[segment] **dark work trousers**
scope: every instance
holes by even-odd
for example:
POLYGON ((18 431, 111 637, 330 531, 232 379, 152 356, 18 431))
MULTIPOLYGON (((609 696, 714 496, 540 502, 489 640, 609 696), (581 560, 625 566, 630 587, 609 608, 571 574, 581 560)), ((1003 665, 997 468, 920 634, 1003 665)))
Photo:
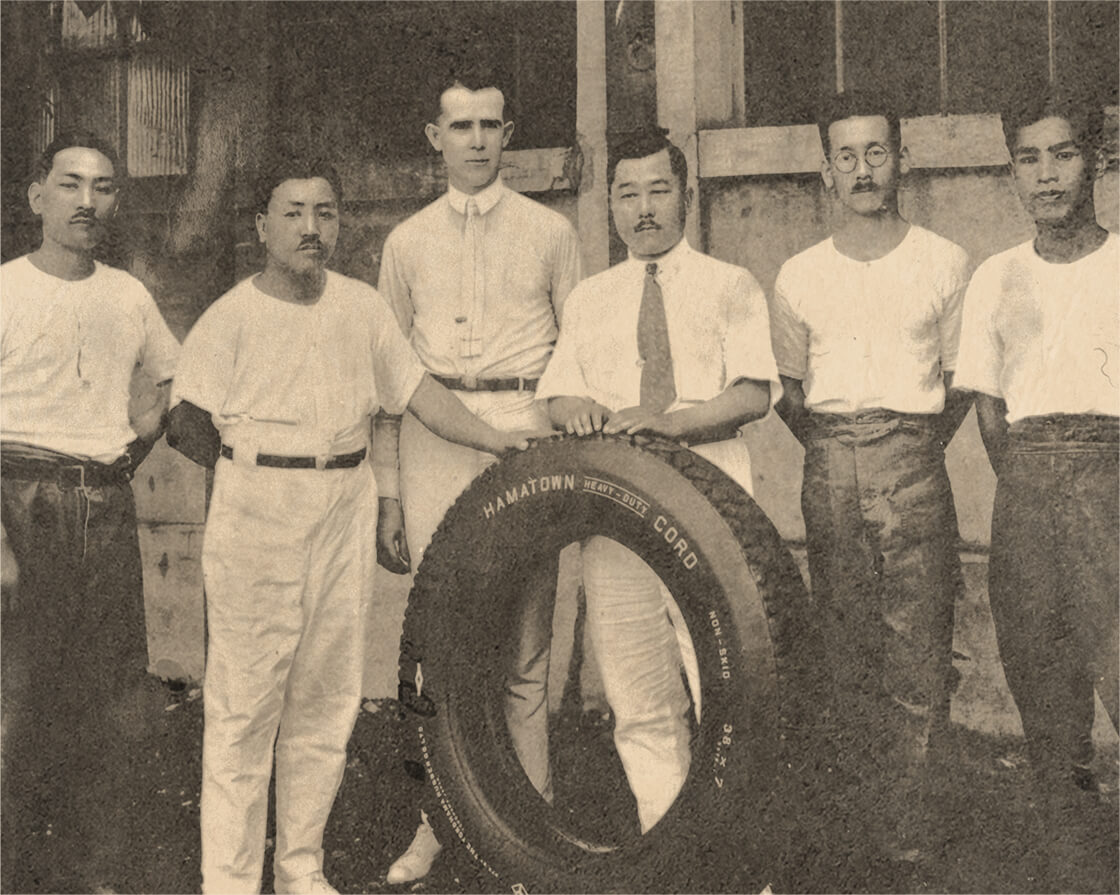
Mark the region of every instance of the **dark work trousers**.
POLYGON ((1120 527, 1118 523, 1120 428, 1116 417, 1058 415, 1026 418, 1011 425, 999 472, 993 517, 989 593, 1003 667, 1024 726, 1029 753, 1040 773, 1068 778, 1073 767, 1087 765, 1093 757, 1092 732, 1095 687, 1115 727, 1118 722, 1118 655, 1120 651, 1120 527))
POLYGON ((0 479, 3 524, 19 565, 20 579, 14 598, 5 601, 0 628, 2 671, 2 785, 0 873, 3 891, 89 892, 95 887, 121 885, 123 844, 132 839, 138 811, 130 767, 145 733, 145 716, 161 693, 145 673, 147 655, 141 571, 133 496, 126 478, 82 489, 79 475, 68 474, 46 481, 26 478, 27 470, 5 452, 0 479))
POLYGON ((891 854, 932 845, 928 796, 936 784, 930 770, 930 746, 947 725, 954 605, 963 588, 958 549, 958 525, 942 449, 934 428, 935 418, 875 410, 852 414, 813 414, 806 449, 802 497, 813 602, 819 614, 826 654, 823 658, 835 681, 832 707, 842 766, 857 779, 857 790, 845 799, 849 832, 891 854))

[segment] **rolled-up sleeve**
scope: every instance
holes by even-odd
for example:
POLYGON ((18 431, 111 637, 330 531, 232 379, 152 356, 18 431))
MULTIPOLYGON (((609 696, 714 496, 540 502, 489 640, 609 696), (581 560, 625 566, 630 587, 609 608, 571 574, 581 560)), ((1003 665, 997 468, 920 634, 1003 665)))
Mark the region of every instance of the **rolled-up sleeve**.
POLYGON ((805 323, 795 311, 788 296, 786 288, 786 272, 784 268, 779 274, 775 286, 773 302, 770 309, 771 338, 773 354, 779 373, 797 380, 804 380, 808 369, 809 331, 805 323))
POLYGON ((175 375, 180 351, 180 344, 168 327, 154 300, 145 289, 142 298, 140 311, 144 333, 144 344, 140 361, 143 371, 154 381, 158 383, 171 379, 175 375))
POLYGON ((581 243, 573 227, 565 222, 558 230, 550 287, 552 302, 558 323, 563 319, 564 304, 567 297, 579 282, 582 274, 581 243))
POLYGON ((964 297, 960 332, 960 340, 953 381, 954 386, 1002 398, 1001 375, 1003 364, 1003 346, 994 326, 994 315, 999 284, 989 282, 988 271, 982 265, 973 276, 964 297))
POLYGON ((580 312, 580 290, 575 290, 566 303, 557 343, 547 366, 536 389, 536 399, 541 400, 561 396, 590 397, 590 389, 583 372, 579 357, 579 347, 584 337, 582 333, 582 316, 580 312))
POLYGON ((403 335, 393 312, 381 294, 375 293, 369 304, 371 317, 372 349, 375 387, 380 408, 391 414, 403 413, 425 374, 425 369, 403 335))
POLYGON ((390 233, 383 246, 377 286, 377 290, 381 295, 394 315, 401 331, 407 336, 411 331, 414 311, 410 291, 405 273, 404 259, 398 245, 400 238, 398 230, 390 233))
POLYGON ((188 334, 180 350, 171 395, 171 406, 186 400, 214 414, 220 413, 227 397, 229 386, 233 378, 239 327, 236 321, 224 314, 221 300, 210 307, 200 318, 188 334))
POLYGON ((770 382, 770 403, 773 407, 781 397, 782 390, 771 342, 769 315, 764 293, 756 280, 749 272, 744 271, 732 280, 727 296, 727 321, 723 350, 725 374, 724 388, 743 378, 770 382))
POLYGON ((958 359, 964 301, 968 283, 968 274, 969 262, 967 254, 962 250, 958 250, 953 256, 949 281, 946 285, 946 293, 939 318, 939 332, 941 352, 941 363, 943 371, 955 371, 958 359))

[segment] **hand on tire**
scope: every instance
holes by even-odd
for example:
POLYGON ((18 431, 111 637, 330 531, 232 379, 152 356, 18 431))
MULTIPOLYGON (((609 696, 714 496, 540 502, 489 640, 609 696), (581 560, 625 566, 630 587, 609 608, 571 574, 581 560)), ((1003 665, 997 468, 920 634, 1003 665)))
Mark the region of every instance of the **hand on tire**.
POLYGON ((567 434, 588 435, 604 429, 604 424, 610 417, 610 412, 608 408, 590 399, 578 399, 573 401, 573 406, 565 415, 563 425, 567 434))
POLYGON ((377 528, 377 562, 392 573, 400 575, 407 574, 410 570, 410 556, 405 535, 403 513, 400 501, 394 498, 379 498, 379 504, 377 528))
POLYGON ((607 434, 625 433, 631 435, 641 432, 653 433, 668 437, 672 437, 666 424, 667 414, 654 412, 638 406, 622 409, 613 415, 603 427, 603 431, 607 434))

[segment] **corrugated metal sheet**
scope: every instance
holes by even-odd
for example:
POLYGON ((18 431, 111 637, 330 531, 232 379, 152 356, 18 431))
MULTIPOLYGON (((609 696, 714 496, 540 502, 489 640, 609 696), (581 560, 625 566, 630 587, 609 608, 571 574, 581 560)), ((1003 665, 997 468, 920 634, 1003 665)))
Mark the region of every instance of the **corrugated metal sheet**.
POLYGON ((128 77, 128 142, 127 165, 131 176, 151 176, 184 174, 187 170, 187 141, 189 113, 189 70, 186 64, 172 59, 145 55, 129 60, 128 77))
POLYGON ((38 127, 36 137, 36 143, 34 148, 36 155, 43 153, 56 135, 57 129, 59 94, 58 84, 52 84, 43 94, 40 105, 38 127))
POLYGON ((60 86, 59 125, 60 130, 90 130, 109 142, 120 152, 121 123, 124 112, 121 84, 124 73, 122 61, 116 57, 80 59, 59 69, 60 86))
POLYGON ((132 42, 142 42, 148 39, 139 15, 140 3, 121 4, 108 0, 53 0, 55 21, 60 21, 62 46, 67 49, 82 48, 103 48, 115 46, 121 42, 122 31, 118 16, 126 17, 124 30, 132 42))
POLYGON ((102 3, 86 2, 79 3, 78 0, 62 0, 61 19, 61 36, 62 46, 67 49, 78 48, 101 48, 115 45, 118 40, 118 28, 116 15, 112 2, 108 0, 102 3))

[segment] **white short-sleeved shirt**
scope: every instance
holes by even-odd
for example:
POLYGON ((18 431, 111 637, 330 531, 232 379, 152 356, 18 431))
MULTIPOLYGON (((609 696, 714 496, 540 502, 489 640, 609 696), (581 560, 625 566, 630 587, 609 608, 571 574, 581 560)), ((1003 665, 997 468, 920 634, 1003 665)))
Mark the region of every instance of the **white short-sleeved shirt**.
POLYGON ((536 377, 543 371, 555 342, 564 299, 581 277, 579 237, 564 216, 505 187, 500 179, 472 198, 453 189, 393 229, 383 247, 378 287, 394 311, 419 358, 430 372, 445 376, 536 377), (482 293, 474 309, 462 297, 462 247, 468 197, 478 205, 476 280, 482 293), (468 327, 480 337, 482 353, 473 357, 460 357, 460 339, 468 327), (476 309, 481 311, 482 321, 469 319, 476 309))
POLYGON ((1120 415, 1120 237, 1110 233, 1103 245, 1089 255, 1070 263, 1050 263, 1037 256, 1032 240, 993 256, 978 267, 967 290, 960 353, 954 385, 1001 398, 1007 403, 1009 423, 1031 416, 1054 414, 1089 414, 1120 415))
POLYGON ((185 340, 172 394, 172 404, 186 400, 210 412, 223 440, 237 451, 300 456, 347 453, 367 446, 370 418, 380 407, 392 413, 403 412, 425 371, 402 335, 393 314, 381 296, 368 284, 328 271, 324 293, 315 304, 305 305, 282 301, 262 292, 249 277, 221 297, 203 314, 185 340))
POLYGON ((904 413, 931 414, 942 412, 945 397, 942 373, 955 369, 963 298, 968 278, 969 262, 966 252, 954 243, 913 224, 900 244, 882 258, 864 263, 838 252, 831 237, 785 261, 776 280, 772 313, 774 352, 780 373, 803 382, 807 409, 822 412, 850 413, 878 407, 904 413))
POLYGON ((179 347, 146 287, 129 273, 96 262, 93 275, 73 282, 40 271, 26 255, 0 267, 0 439, 25 443, 77 457, 109 463, 119 458, 136 436, 127 420, 131 378, 138 365, 157 383, 174 376, 179 347))
MULTIPOLYGON (((768 313, 764 293, 751 272, 695 251, 683 240, 658 262, 658 279, 665 307, 677 396, 669 412, 712 399, 741 378, 770 382, 771 406, 780 398, 781 388, 771 348, 768 313)), ((646 274, 646 263, 632 258, 582 282, 568 295, 557 345, 536 393, 538 399, 562 396, 587 397, 615 411, 640 404, 641 366, 637 340, 637 323, 646 274)), ((750 490, 749 461, 744 440, 698 446, 697 450, 750 490)))

